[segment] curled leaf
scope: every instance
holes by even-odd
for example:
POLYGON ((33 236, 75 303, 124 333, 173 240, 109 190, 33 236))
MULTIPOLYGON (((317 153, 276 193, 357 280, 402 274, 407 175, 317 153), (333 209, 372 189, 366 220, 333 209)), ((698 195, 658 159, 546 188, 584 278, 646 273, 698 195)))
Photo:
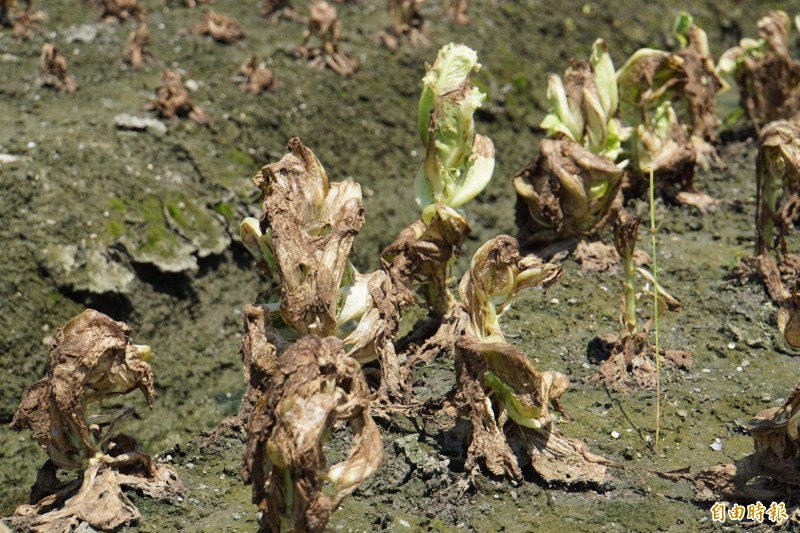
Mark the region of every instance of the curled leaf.
POLYGON ((369 414, 370 397, 368 388, 358 363, 344 353, 342 342, 334 337, 322 338, 308 336, 289 347, 279 358, 264 395, 254 408, 248 423, 248 440, 242 470, 244 480, 253 485, 253 500, 264 513, 260 531, 296 531, 321 532, 342 501, 376 470, 382 459, 383 447, 377 427, 369 414), (328 467, 322 445, 337 423, 346 423, 352 433, 353 443, 346 460, 328 467), (332 491, 324 490, 327 483, 332 484, 332 491))
POLYGON ((560 240, 591 235, 598 231, 608 220, 613 218, 621 206, 622 198, 620 191, 624 171, 605 157, 594 154, 569 139, 543 139, 540 143, 538 158, 529 163, 514 179, 514 186, 517 193, 516 215, 521 239, 525 246, 541 246, 560 240))
POLYGON ((560 265, 542 262, 533 255, 520 257, 518 243, 512 237, 501 235, 482 245, 474 254, 469 271, 463 276, 459 286, 459 292, 462 304, 470 319, 469 333, 477 339, 504 340, 498 317, 510 306, 515 296, 524 289, 532 287, 541 287, 545 290, 559 279, 563 271, 560 265))
POLYGON ((263 193, 262 213, 258 233, 247 220, 242 231, 248 230, 243 239, 250 249, 261 255, 268 265, 271 250, 266 235, 270 234, 275 257, 275 266, 281 282, 280 314, 284 321, 302 335, 312 333, 326 336, 335 334, 341 295, 339 291, 346 273, 351 267, 348 260, 353 241, 363 222, 360 186, 349 179, 339 183, 330 183, 321 162, 296 137, 289 141, 289 152, 279 162, 264 166, 253 180, 263 193))

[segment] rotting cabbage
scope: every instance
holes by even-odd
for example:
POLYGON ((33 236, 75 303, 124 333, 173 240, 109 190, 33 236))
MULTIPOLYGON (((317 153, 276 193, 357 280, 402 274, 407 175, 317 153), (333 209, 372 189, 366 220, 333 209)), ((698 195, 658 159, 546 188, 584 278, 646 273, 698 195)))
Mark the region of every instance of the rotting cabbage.
POLYGON ((21 505, 11 519, 17 529, 36 532, 71 531, 83 520, 95 528, 109 530, 142 517, 122 491, 122 486, 130 486, 152 497, 170 501, 182 496, 185 491, 172 467, 155 463, 133 437, 115 432, 119 423, 134 412, 132 407, 124 407, 114 412, 89 414, 92 407, 103 400, 140 389, 149 405, 154 401, 153 375, 148 362, 151 348, 130 342, 132 330, 127 324, 115 321, 106 315, 90 309, 72 319, 58 331, 51 345, 47 376, 26 388, 10 427, 18 432, 30 428, 33 437, 48 454, 50 460, 39 470, 30 505, 21 505), (58 469, 82 473, 77 479, 62 481, 57 475, 58 469))
POLYGON ((486 95, 470 85, 470 75, 480 68, 476 52, 465 46, 451 43, 441 49, 423 79, 423 88, 418 107, 418 133, 425 149, 425 159, 415 178, 414 191, 417 202, 423 210, 421 218, 409 226, 381 254, 382 264, 398 291, 403 291, 405 303, 412 303, 414 292, 421 296, 425 304, 435 315, 442 316, 452 309, 455 301, 448 288, 451 266, 458 256, 464 239, 470 230, 465 216, 459 209, 483 190, 491 178, 494 167, 494 146, 490 139, 475 132, 474 113, 483 103, 486 95))
POLYGON ((733 76, 739 87, 741 105, 749 119, 758 132, 763 125, 774 120, 789 119, 800 111, 800 62, 789 55, 788 37, 790 26, 790 18, 784 11, 772 10, 758 21, 758 39, 742 38, 739 45, 724 52, 719 60, 717 69, 720 74, 733 76))
MULTIPOLYGON (((380 359, 382 378, 379 396, 403 403, 407 401, 410 383, 394 351, 393 338, 399 324, 398 295, 387 272, 359 273, 349 260, 353 240, 363 224, 361 187, 350 179, 339 182, 330 182, 320 161, 298 138, 289 140, 289 152, 278 162, 264 166, 253 179, 264 196, 260 220, 250 217, 241 221, 240 232, 242 241, 255 258, 259 269, 281 281, 279 302, 264 305, 262 312, 270 315, 260 319, 257 313, 251 313, 256 330, 262 331, 261 322, 272 324, 274 316, 279 316, 285 327, 278 323, 267 335, 262 333, 260 339, 283 350, 288 342, 309 334, 322 337, 335 336, 342 339, 348 354, 362 363, 380 359)), ((245 322, 247 332, 252 328, 245 322)))
POLYGON ((625 185, 626 196, 642 194, 646 188, 646 181, 640 178, 649 171, 653 171, 657 188, 670 200, 695 206, 703 212, 715 205, 710 197, 697 191, 694 185, 694 167, 697 162, 706 167, 719 161, 712 143, 716 142, 718 121, 714 109, 714 98, 725 86, 724 82, 717 74, 708 49, 705 33, 685 13, 678 17, 675 28, 676 34, 687 46, 675 53, 646 48, 636 51, 617 72, 622 120, 633 127, 632 135, 624 145, 624 154, 631 159, 631 181, 625 185))
POLYGON ((514 297, 523 289, 537 286, 545 289, 557 281, 563 272, 560 265, 544 263, 534 256, 520 257, 517 240, 503 234, 487 242, 475 253, 469 270, 462 279, 459 288, 464 333, 455 340, 457 402, 470 421, 472 429, 465 468, 474 473, 480 459, 491 473, 521 479, 521 471, 514 449, 522 449, 536 472, 549 482, 581 483, 601 483, 606 480, 605 467, 608 461, 589 452, 583 443, 563 438, 554 426, 549 404, 560 410, 559 398, 569 386, 569 378, 557 372, 538 372, 524 354, 506 342, 498 321, 499 317, 511 304, 514 297))
POLYGON ((248 424, 248 440, 241 472, 244 481, 253 486, 253 500, 264 513, 259 532, 302 531, 311 533, 323 531, 333 513, 347 496, 378 468, 383 456, 383 447, 378 429, 369 412, 371 396, 359 365, 354 359, 345 355, 341 341, 332 337, 322 338, 307 336, 292 345, 278 359, 267 389, 254 408, 248 424), (352 433, 353 443, 345 460, 328 467, 323 447, 337 424, 346 423, 352 433), (334 492, 324 489, 329 482, 334 492))
POLYGON ((626 162, 615 163, 621 152, 621 143, 628 135, 617 118, 618 92, 613 65, 604 41, 596 40, 589 61, 571 61, 563 80, 555 74, 548 75, 547 97, 550 105, 548 114, 541 123, 548 137, 540 142, 539 155, 515 176, 513 184, 517 193, 517 224, 520 229, 520 238, 524 246, 541 247, 556 241, 591 235, 601 228, 621 206, 622 197, 619 192, 626 162))

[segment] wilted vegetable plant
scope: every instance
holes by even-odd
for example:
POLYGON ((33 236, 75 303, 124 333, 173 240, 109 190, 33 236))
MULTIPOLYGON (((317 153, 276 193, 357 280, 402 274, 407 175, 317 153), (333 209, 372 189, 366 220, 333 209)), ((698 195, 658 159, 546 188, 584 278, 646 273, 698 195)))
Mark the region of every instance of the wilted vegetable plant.
POLYGON ((788 253, 786 237, 790 227, 797 219, 800 208, 800 127, 795 122, 777 121, 766 126, 760 135, 756 166, 757 197, 755 257, 741 258, 736 274, 743 276, 756 274, 762 278, 773 301, 779 304, 784 301, 781 269, 787 276, 792 274, 799 261, 796 255, 788 253))
MULTIPOLYGON (((636 274, 640 274, 646 281, 648 289, 642 292, 655 293, 657 304, 653 314, 662 314, 665 310, 678 311, 681 305, 657 283, 650 272, 640 267, 635 267, 635 256, 640 219, 631 217, 622 211, 614 223, 614 244, 623 266, 623 271, 621 315, 622 335, 608 334, 601 336, 597 343, 602 349, 604 360, 590 381, 603 383, 606 387, 619 392, 628 393, 636 390, 657 388, 658 375, 656 347, 652 346, 648 339, 648 332, 655 316, 641 325, 638 322, 636 309, 638 300, 636 274)), ((687 351, 659 350, 659 354, 668 364, 682 368, 687 368, 691 362, 691 356, 687 351)))
POLYGON ((472 428, 465 467, 473 474, 481 460, 492 474, 520 479, 522 474, 515 451, 522 450, 536 472, 547 482, 576 483, 601 483, 606 480, 605 468, 609 461, 590 453, 583 442, 564 438, 557 429, 549 405, 560 411, 559 397, 568 389, 569 381, 565 375, 552 371, 538 372, 525 355, 505 341, 498 318, 522 289, 539 286, 544 290, 558 280, 562 273, 562 266, 542 262, 534 256, 520 257, 517 241, 508 236, 499 236, 487 242, 475 253, 469 270, 463 277, 459 285, 460 302, 459 315, 463 332, 455 341, 457 384, 457 404, 470 421, 472 428))
POLYGON ((604 41, 598 40, 594 43, 589 61, 571 61, 563 80, 555 74, 548 75, 547 97, 550 105, 548 114, 540 125, 547 130, 547 137, 540 142, 538 157, 530 162, 513 180, 517 195, 517 221, 523 246, 543 247, 557 241, 589 236, 599 231, 608 220, 612 220, 622 201, 620 191, 625 163, 616 164, 621 152, 621 143, 627 134, 617 118, 618 94, 614 68, 604 41))
POLYGON ((451 266, 458 256, 464 239, 469 232, 469 226, 461 207, 480 193, 490 181, 494 168, 494 146, 490 139, 475 132, 473 113, 484 103, 485 95, 470 84, 469 76, 480 68, 476 53, 468 47, 451 43, 442 48, 423 79, 423 89, 418 108, 418 127, 420 138, 426 151, 424 161, 416 175, 414 189, 417 202, 422 209, 421 218, 401 232, 400 236, 381 253, 382 263, 398 291, 405 290, 406 303, 412 302, 412 291, 421 297, 425 306, 440 317, 453 308, 454 300, 448 288, 451 266))
POLYGON ((633 127, 632 134, 624 145, 624 155, 631 160, 630 182, 626 186, 626 196, 642 194, 646 189, 646 182, 642 177, 652 169, 657 189, 672 201, 692 205, 705 212, 715 203, 709 196, 697 191, 694 186, 695 164, 699 163, 705 167, 718 160, 715 149, 710 143, 716 142, 717 120, 714 109, 714 97, 725 86, 723 80, 716 74, 707 44, 705 32, 693 24, 690 16, 682 14, 676 24, 676 36, 688 46, 675 53, 646 48, 636 51, 617 72, 622 120, 633 127))
MULTIPOLYGON (((407 399, 408 380, 403 376, 392 341, 400 319, 391 280, 383 270, 361 275, 349 261, 353 240, 363 224, 361 187, 350 179, 340 182, 330 182, 321 163, 311 151, 296 138, 289 141, 289 153, 279 162, 264 166, 253 180, 264 195, 260 221, 249 217, 240 225, 242 239, 263 270, 272 276, 278 276, 281 285, 279 302, 267 307, 283 325, 277 328, 272 344, 287 346, 287 342, 309 334, 323 337, 336 336, 343 340, 346 353, 363 363, 378 359, 381 365, 380 397, 402 402, 407 399)), ((270 325, 274 318, 266 318, 270 325)))
POLYGON ((765 124, 774 120, 791 119, 800 109, 800 62, 790 56, 788 35, 790 28, 790 18, 784 11, 772 10, 758 21, 758 39, 745 38, 740 41, 739 45, 728 50, 720 57, 718 69, 721 74, 732 75, 739 86, 741 106, 757 131, 765 124))
POLYGON ((358 67, 358 62, 348 57, 341 48, 340 40, 341 24, 335 8, 323 0, 316 0, 309 7, 309 17, 308 28, 304 31, 303 40, 297 49, 302 59, 306 60, 311 68, 326 66, 343 77, 352 76, 358 67), (319 45, 315 47, 307 46, 312 38, 319 40, 319 45))
POLYGON ((248 439, 242 471, 245 481, 253 486, 253 500, 262 512, 260 532, 290 531, 315 533, 323 531, 333 513, 347 496, 378 468, 383 456, 383 447, 378 429, 369 412, 371 396, 359 364, 345 353, 341 341, 333 337, 307 336, 292 345, 278 359, 265 393, 255 406, 248 423, 248 439), (328 468, 323 447, 330 438, 335 424, 345 422, 352 433, 353 445, 344 461, 328 468), (332 486, 333 492, 325 490, 327 485, 332 486))
POLYGON ((142 517, 122 491, 124 485, 168 502, 177 498, 185 492, 173 467, 155 463, 132 436, 115 433, 117 425, 134 411, 132 407, 125 407, 115 412, 89 414, 101 400, 140 389, 151 406, 154 399, 153 376, 149 363, 150 347, 133 345, 128 337, 133 333, 129 326, 94 310, 86 310, 59 329, 50 349, 48 376, 27 387, 11 425, 17 431, 29 429, 51 459, 40 469, 31 499, 32 504, 20 506, 12 520, 16 528, 38 532, 71 531, 83 520, 96 529, 109 530, 142 517), (60 470, 78 473, 78 478, 62 481, 56 474, 60 470))

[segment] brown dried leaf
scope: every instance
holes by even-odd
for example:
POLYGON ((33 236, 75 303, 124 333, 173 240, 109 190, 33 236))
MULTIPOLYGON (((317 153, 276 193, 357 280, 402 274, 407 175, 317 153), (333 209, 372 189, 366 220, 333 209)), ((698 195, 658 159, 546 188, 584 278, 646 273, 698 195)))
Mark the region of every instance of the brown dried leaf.
POLYGON ((188 93, 181 82, 181 78, 178 73, 168 70, 163 70, 161 77, 162 82, 156 89, 156 99, 143 106, 147 110, 153 110, 163 119, 176 119, 180 117, 187 117, 200 125, 209 125, 209 120, 203 110, 193 104, 188 93))
POLYGON ((369 392, 358 362, 345 354, 340 340, 332 337, 322 338, 307 336, 295 343, 279 358, 266 393, 253 410, 248 425, 248 440, 242 470, 243 480, 253 485, 253 500, 264 513, 261 528, 263 532, 285 530, 315 532, 323 531, 333 512, 381 463, 383 447, 377 427, 369 414, 369 392), (346 460, 328 468, 323 448, 323 440, 337 422, 346 422, 353 434, 353 445, 346 460), (324 482, 330 482, 336 491, 330 497, 323 493, 324 482))
MULTIPOLYGON (((18 430, 31 429, 34 437, 47 451, 52 461, 60 467, 69 470, 80 470, 88 464, 89 459, 101 451, 101 444, 106 438, 100 432, 99 427, 91 427, 84 409, 85 405, 113 395, 125 394, 139 388, 151 406, 154 398, 153 377, 149 364, 140 358, 140 352, 130 341, 131 327, 121 322, 116 322, 107 316, 94 310, 86 310, 59 329, 51 346, 48 376, 28 387, 23 393, 21 404, 12 421, 12 429, 18 430)), ((102 425, 114 425, 111 421, 102 425)))
POLYGON ((211 36, 215 41, 225 44, 230 44, 244 38, 244 33, 239 23, 235 20, 227 16, 210 9, 204 9, 201 21, 189 27, 187 31, 192 35, 198 36, 207 35, 211 36))
POLYGON ((488 241, 475 252, 468 272, 464 274, 459 284, 460 303, 468 317, 468 330, 470 335, 477 339, 505 340, 499 325, 498 317, 511 303, 516 294, 525 288, 541 287, 544 292, 562 276, 564 270, 560 265, 544 263, 535 256, 531 255, 520 257, 518 242, 508 235, 502 235, 488 241))
POLYGON ((53 44, 45 43, 42 47, 40 58, 40 63, 44 79, 44 84, 65 92, 70 93, 74 92, 79 87, 72 77, 67 75, 67 63, 65 58, 53 44))
POLYGON ((464 240, 470 231, 466 220, 453 210, 438 204, 433 211, 431 220, 427 223, 420 219, 402 231, 396 240, 381 252, 381 262, 384 270, 389 274, 403 306, 414 302, 412 292, 421 296, 426 306, 439 316, 443 315, 453 306, 454 300, 448 288, 452 263, 458 258, 464 240))
POLYGON ((145 63, 150 63, 154 61, 154 56, 145 48, 150 46, 150 33, 147 25, 142 23, 133 31, 129 35, 123 55, 123 61, 131 66, 135 70, 141 69, 145 63))
POLYGON ((601 229, 608 221, 613 219, 621 205, 622 197, 619 191, 623 176, 623 170, 603 156, 593 154, 570 139, 543 139, 540 143, 539 156, 514 177, 514 186, 517 193, 516 216, 523 246, 540 247, 561 240, 592 235, 601 229), (592 200, 591 189, 601 185, 605 188, 605 192, 592 200))

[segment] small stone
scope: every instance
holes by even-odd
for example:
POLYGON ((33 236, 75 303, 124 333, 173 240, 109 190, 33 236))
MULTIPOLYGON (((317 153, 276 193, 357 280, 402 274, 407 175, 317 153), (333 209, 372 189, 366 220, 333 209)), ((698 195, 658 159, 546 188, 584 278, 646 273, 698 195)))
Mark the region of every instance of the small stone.
POLYGON ((190 79, 185 82, 185 86, 188 91, 192 92, 196 92, 199 88, 199 84, 196 80, 190 79))
POLYGON ((550 303, 554 305, 558 305, 559 303, 559 299, 554 297, 550 301, 550 303))
POLYGON ((715 451, 721 451, 723 447, 722 443, 717 440, 709 445, 710 448, 715 451))
POLYGON ((398 519, 398 524, 406 528, 411 528, 411 526, 409 522, 403 519, 398 519))
POLYGON ((620 433, 616 431, 612 431, 611 434, 610 434, 613 439, 619 439, 620 437, 620 433))
POLYGON ((730 350, 734 350, 736 347, 736 343, 734 342, 730 342, 729 344, 728 342, 727 348, 730 350))

